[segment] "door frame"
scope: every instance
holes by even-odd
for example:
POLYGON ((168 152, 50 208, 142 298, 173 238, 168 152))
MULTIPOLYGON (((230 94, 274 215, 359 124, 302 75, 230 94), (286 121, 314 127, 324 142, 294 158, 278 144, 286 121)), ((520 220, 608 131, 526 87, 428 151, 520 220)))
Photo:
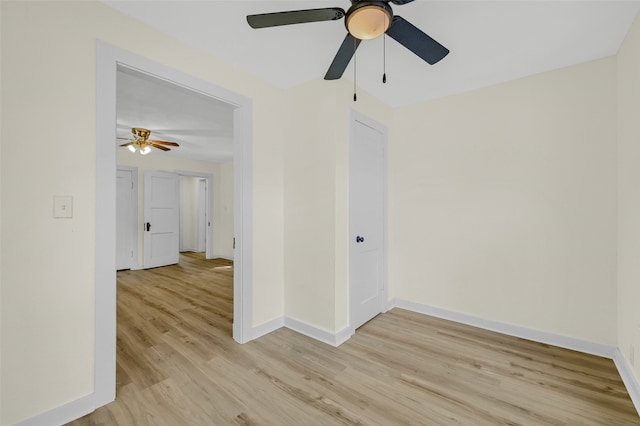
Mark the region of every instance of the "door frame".
MULTIPOLYGON (((382 246, 381 251, 382 255, 381 278, 381 302, 380 313, 386 312, 389 308, 388 293, 388 131, 386 126, 356 110, 350 109, 349 114, 349 146, 356 136, 356 132, 355 127, 358 122, 379 132, 382 136, 382 148, 383 152, 382 167, 382 237, 382 246)), ((348 305, 349 313, 349 327, 351 334, 355 333, 356 329, 353 325, 351 319, 351 303, 350 299, 348 305)), ((348 226, 349 262, 350 269, 351 238, 352 238, 350 222, 348 226)), ((351 292, 351 287, 349 286, 348 293, 350 298, 351 292)), ((349 159, 349 178, 351 173, 349 159)), ((349 203, 352 201, 349 195, 349 203)))
MULTIPOLYGON (((175 173, 180 177, 184 176, 187 177, 201 178, 206 180, 207 189, 206 194, 207 200, 205 208, 206 212, 207 222, 213 224, 214 194, 214 178, 213 174, 180 170, 176 170, 175 173)), ((206 227, 206 253, 205 255, 206 259, 210 259, 214 258, 214 235, 215 231, 214 226, 210 225, 206 227)), ((182 208, 180 208, 180 227, 182 230, 182 208)), ((182 186, 180 186, 180 191, 182 191, 182 186)))
POLYGON ((131 226, 132 232, 131 239, 132 237, 133 254, 129 270, 133 270, 140 269, 138 261, 139 261, 138 256, 139 252, 138 245, 138 234, 139 230, 138 209, 139 200, 138 199, 138 167, 117 165, 117 171, 126 171, 131 173, 132 185, 132 196, 133 200, 130 213, 132 222, 131 226))
POLYGON ((98 407, 115 400, 116 378, 116 284, 115 251, 116 149, 116 76, 119 68, 131 69, 223 101, 235 107, 234 114, 234 231, 236 242, 234 257, 234 305, 233 338, 241 344, 251 340, 252 308, 252 264, 253 219, 252 160, 253 116, 251 99, 167 66, 114 46, 101 40, 96 41, 96 124, 95 285, 95 311, 94 406, 98 407))

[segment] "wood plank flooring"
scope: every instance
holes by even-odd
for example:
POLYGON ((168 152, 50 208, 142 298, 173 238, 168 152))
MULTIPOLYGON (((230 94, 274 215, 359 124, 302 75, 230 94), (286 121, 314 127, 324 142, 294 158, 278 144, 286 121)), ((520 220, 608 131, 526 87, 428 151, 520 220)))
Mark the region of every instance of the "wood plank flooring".
POLYGON ((284 328, 242 346, 232 341, 232 263, 224 260, 204 260, 201 254, 182 254, 179 265, 144 271, 118 272, 117 400, 70 425, 354 425, 640 425, 640 419, 611 360, 605 359, 490 332, 397 309, 381 315, 364 325, 350 340, 337 349, 284 328))

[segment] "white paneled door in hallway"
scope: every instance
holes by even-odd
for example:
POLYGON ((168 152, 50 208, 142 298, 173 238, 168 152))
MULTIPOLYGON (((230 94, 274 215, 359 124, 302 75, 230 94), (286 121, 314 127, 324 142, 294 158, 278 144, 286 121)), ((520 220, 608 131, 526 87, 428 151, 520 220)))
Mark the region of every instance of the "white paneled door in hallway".
POLYGON ((158 171, 145 171, 144 179, 144 269, 179 263, 179 178, 177 174, 158 171))

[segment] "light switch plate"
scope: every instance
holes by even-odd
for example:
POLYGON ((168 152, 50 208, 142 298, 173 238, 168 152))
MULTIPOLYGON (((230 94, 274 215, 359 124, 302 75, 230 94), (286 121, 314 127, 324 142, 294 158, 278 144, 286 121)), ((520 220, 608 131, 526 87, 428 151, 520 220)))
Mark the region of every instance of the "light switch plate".
POLYGON ((73 196, 54 196, 54 218, 72 218, 73 212, 73 196))

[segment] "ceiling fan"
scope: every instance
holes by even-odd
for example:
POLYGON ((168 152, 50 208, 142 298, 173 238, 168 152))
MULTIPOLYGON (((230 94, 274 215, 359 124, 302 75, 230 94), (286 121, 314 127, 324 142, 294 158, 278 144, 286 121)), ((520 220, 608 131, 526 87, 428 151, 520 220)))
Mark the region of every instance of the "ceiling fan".
POLYGON ((179 144, 174 142, 161 141, 157 140, 148 140, 151 133, 149 129, 135 127, 130 130, 134 136, 130 139, 124 138, 116 138, 118 139, 127 140, 130 142, 120 145, 122 147, 127 147, 132 152, 139 151, 141 155, 146 155, 151 151, 151 147, 159 149, 163 151, 171 151, 167 146, 179 147, 179 144))
POLYGON ((414 0, 385 0, 379 1, 357 0, 351 0, 351 5, 346 12, 340 8, 325 8, 289 11, 251 15, 247 16, 247 21, 252 28, 262 28, 302 23, 336 20, 345 17, 345 25, 348 32, 325 76, 325 80, 340 79, 361 41, 375 38, 385 33, 428 63, 432 65, 444 58, 449 52, 449 50, 406 20, 398 15, 394 15, 390 3, 397 5, 404 5, 414 0))

